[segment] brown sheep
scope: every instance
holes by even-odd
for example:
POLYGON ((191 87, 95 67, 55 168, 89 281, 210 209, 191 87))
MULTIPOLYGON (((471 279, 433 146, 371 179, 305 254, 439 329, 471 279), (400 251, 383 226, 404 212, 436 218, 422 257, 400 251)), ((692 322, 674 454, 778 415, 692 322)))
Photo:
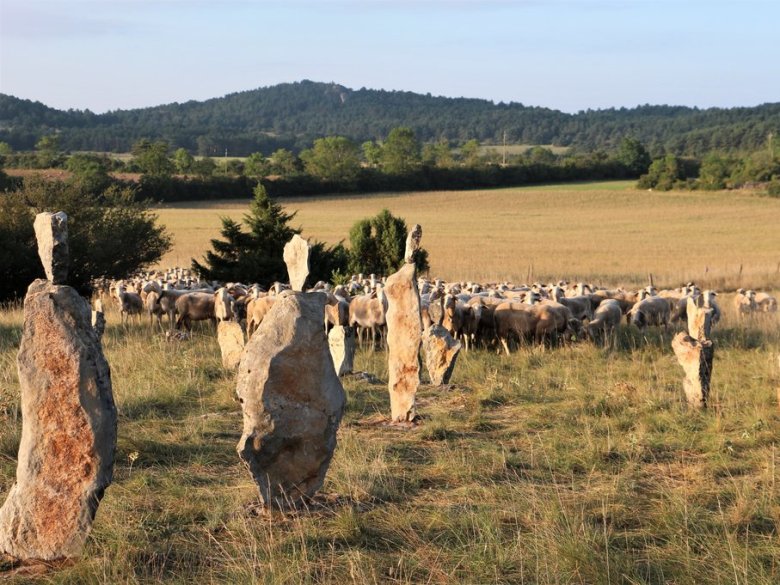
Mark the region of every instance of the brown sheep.
POLYGON ((181 295, 177 298, 175 304, 178 315, 176 322, 176 330, 181 329, 182 325, 189 331, 191 328, 192 321, 210 320, 216 328, 217 320, 215 314, 215 298, 212 293, 200 292, 192 292, 181 295))
POLYGON ((535 338, 536 342, 541 344, 548 340, 552 343, 557 342, 561 337, 565 340, 569 339, 574 335, 578 334, 581 329, 581 322, 574 317, 570 309, 564 305, 555 301, 545 300, 533 307, 538 319, 536 325, 535 338))
POLYGON ((264 296, 251 300, 247 305, 247 336, 250 337, 259 326, 267 314, 273 306, 275 302, 275 297, 264 296))
POLYGON ((538 319, 538 315, 530 306, 523 303, 506 301, 494 307, 493 316, 495 335, 502 345, 507 355, 510 355, 509 343, 512 339, 516 339, 521 343, 529 341, 535 335, 538 319))
POLYGON ((120 317, 122 324, 126 324, 131 315, 137 315, 140 324, 141 314, 144 308, 144 303, 139 294, 135 292, 125 292, 124 286, 117 286, 116 297, 120 310, 120 317))

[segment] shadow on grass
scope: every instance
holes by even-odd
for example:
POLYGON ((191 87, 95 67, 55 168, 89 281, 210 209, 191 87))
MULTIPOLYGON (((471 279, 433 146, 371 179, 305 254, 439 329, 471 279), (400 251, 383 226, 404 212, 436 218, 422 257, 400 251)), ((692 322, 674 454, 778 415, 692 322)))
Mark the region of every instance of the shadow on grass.
POLYGON ((347 396, 346 413, 352 421, 376 414, 384 414, 390 412, 389 395, 386 386, 371 386, 369 387, 359 387, 346 389, 347 396))
POLYGON ((133 466, 134 470, 162 467, 179 468, 184 464, 189 465, 195 464, 212 467, 233 468, 238 460, 234 445, 238 442, 239 434, 235 439, 210 442, 196 441, 182 443, 173 439, 169 441, 137 437, 120 437, 118 451, 136 451, 139 455, 133 466))
MULTIPOLYGON (((104 338, 109 338, 112 342, 116 343, 139 336, 146 338, 165 338, 167 333, 170 329, 167 323, 164 323, 162 330, 156 322, 150 327, 148 320, 143 320, 139 323, 136 321, 132 321, 127 324, 122 324, 118 322, 112 322, 107 325, 104 338)), ((192 335, 196 337, 211 337, 216 339, 216 329, 207 321, 199 321, 192 324, 192 335)))

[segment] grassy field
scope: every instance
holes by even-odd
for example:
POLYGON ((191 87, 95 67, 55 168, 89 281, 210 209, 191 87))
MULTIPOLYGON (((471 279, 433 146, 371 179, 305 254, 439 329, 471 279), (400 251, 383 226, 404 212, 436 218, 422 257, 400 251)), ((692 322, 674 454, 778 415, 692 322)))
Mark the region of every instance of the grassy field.
MULTIPOLYGON (((418 395, 423 425, 407 431, 376 425, 378 415, 388 415, 385 352, 359 352, 355 367, 377 375, 379 383, 347 378, 348 405, 336 453, 319 500, 308 512, 256 514, 256 489, 234 450, 242 427, 233 374, 222 370, 214 332, 198 328, 191 342, 169 342, 143 325, 118 326, 118 316, 111 311, 104 346, 110 363, 120 422, 115 480, 102 501, 84 559, 42 578, 46 583, 343 583, 716 584, 766 585, 780 583, 780 504, 777 463, 780 422, 776 394, 780 381, 777 361, 780 333, 777 317, 736 324, 728 311, 715 333, 716 352, 711 409, 690 413, 682 400, 681 375, 669 346, 672 333, 621 331, 619 346, 612 351, 585 344, 556 350, 524 349, 508 357, 481 350, 460 356, 450 389, 422 387, 418 395)), ((20 309, 0 312, 0 487, 5 495, 13 482, 21 423, 15 362, 21 324, 20 309)))
MULTIPOLYGON (((777 315, 736 322, 728 293, 719 298, 726 314, 714 333, 716 349, 710 410, 692 413, 683 402, 682 373, 669 346, 673 332, 650 331, 644 336, 624 325, 613 350, 582 343, 559 349, 525 348, 507 357, 483 349, 460 355, 450 388, 423 386, 418 394, 422 425, 405 431, 376 424, 389 413, 385 352, 358 351, 356 368, 377 378, 346 377, 348 401, 335 456, 320 496, 310 509, 291 513, 258 514, 256 488, 235 452, 242 426, 233 373, 222 370, 214 331, 197 327, 191 342, 170 342, 144 324, 122 327, 112 308, 104 341, 120 418, 115 480, 101 504, 84 558, 39 578, 43 583, 170 583, 697 584, 773 585, 780 582, 780 501, 777 445, 780 434, 780 320, 777 315)), ((648 271, 672 283, 689 278, 725 287, 743 283, 778 290, 780 201, 739 193, 655 193, 635 191, 628 183, 589 184, 464 192, 398 194, 287 201, 307 235, 333 242, 345 237, 350 224, 385 207, 422 226, 434 273, 448 278, 524 280, 579 277, 616 284, 644 282, 648 271)), ((21 309, 0 310, 0 496, 4 497, 13 482, 21 425, 15 360, 21 331, 21 309)), ((220 213, 240 218, 248 202, 168 206, 159 214, 178 240, 165 265, 201 253, 218 230, 220 213)))
MULTIPOLYGON (((631 181, 485 190, 362 195, 343 195, 313 199, 299 198, 282 200, 288 210, 297 210, 296 224, 302 226, 304 236, 334 242, 347 239, 350 225, 385 208, 405 218, 408 224, 419 223, 424 227, 423 245, 430 251, 431 274, 445 279, 519 281, 587 278, 597 283, 633 285, 646 282, 648 273, 655 274, 656 283, 674 285, 690 279, 715 288, 776 287, 780 279, 780 200, 742 192, 648 192, 635 189, 631 181)), ((212 203, 182 203, 161 208, 160 217, 175 236, 175 247, 160 264, 188 266, 190 257, 200 257, 218 234, 220 216, 239 218, 249 209, 247 200, 212 203)))

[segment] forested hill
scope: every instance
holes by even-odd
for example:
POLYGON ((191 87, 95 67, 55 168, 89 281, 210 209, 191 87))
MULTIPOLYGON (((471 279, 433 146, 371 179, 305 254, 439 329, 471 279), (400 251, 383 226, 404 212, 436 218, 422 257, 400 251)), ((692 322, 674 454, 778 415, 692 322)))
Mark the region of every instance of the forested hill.
POLYGON ((446 138, 456 144, 474 138, 485 144, 501 144, 505 133, 509 144, 552 144, 590 150, 614 148, 627 135, 638 138, 654 151, 666 150, 679 154, 698 155, 711 150, 753 150, 767 143, 768 134, 780 135, 780 102, 755 107, 726 109, 704 109, 670 106, 649 106, 589 111, 569 115, 552 109, 476 99, 438 97, 407 92, 362 89, 352 90, 336 84, 305 81, 235 93, 219 98, 97 114, 87 111, 52 109, 40 103, 0 94, 0 139, 16 149, 31 149, 42 135, 58 132, 63 149, 126 152, 139 138, 164 139, 174 146, 209 155, 244 155, 258 151, 267 154, 279 147, 298 149, 309 146, 314 138, 330 135, 344 135, 356 141, 385 138, 392 127, 410 126, 424 143, 446 138))

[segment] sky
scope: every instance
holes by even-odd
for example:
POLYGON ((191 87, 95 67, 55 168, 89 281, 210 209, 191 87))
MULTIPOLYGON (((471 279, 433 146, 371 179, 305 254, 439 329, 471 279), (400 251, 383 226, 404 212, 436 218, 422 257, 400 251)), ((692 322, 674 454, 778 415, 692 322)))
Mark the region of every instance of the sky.
POLYGON ((282 2, 245 0, 0 0, 0 92, 40 102, 59 109, 88 109, 99 112, 218 97, 233 92, 305 79, 339 83, 348 87, 411 91, 453 97, 470 97, 548 107, 567 111, 652 104, 733 107, 780 101, 780 0, 351 0, 289 0, 282 2))

